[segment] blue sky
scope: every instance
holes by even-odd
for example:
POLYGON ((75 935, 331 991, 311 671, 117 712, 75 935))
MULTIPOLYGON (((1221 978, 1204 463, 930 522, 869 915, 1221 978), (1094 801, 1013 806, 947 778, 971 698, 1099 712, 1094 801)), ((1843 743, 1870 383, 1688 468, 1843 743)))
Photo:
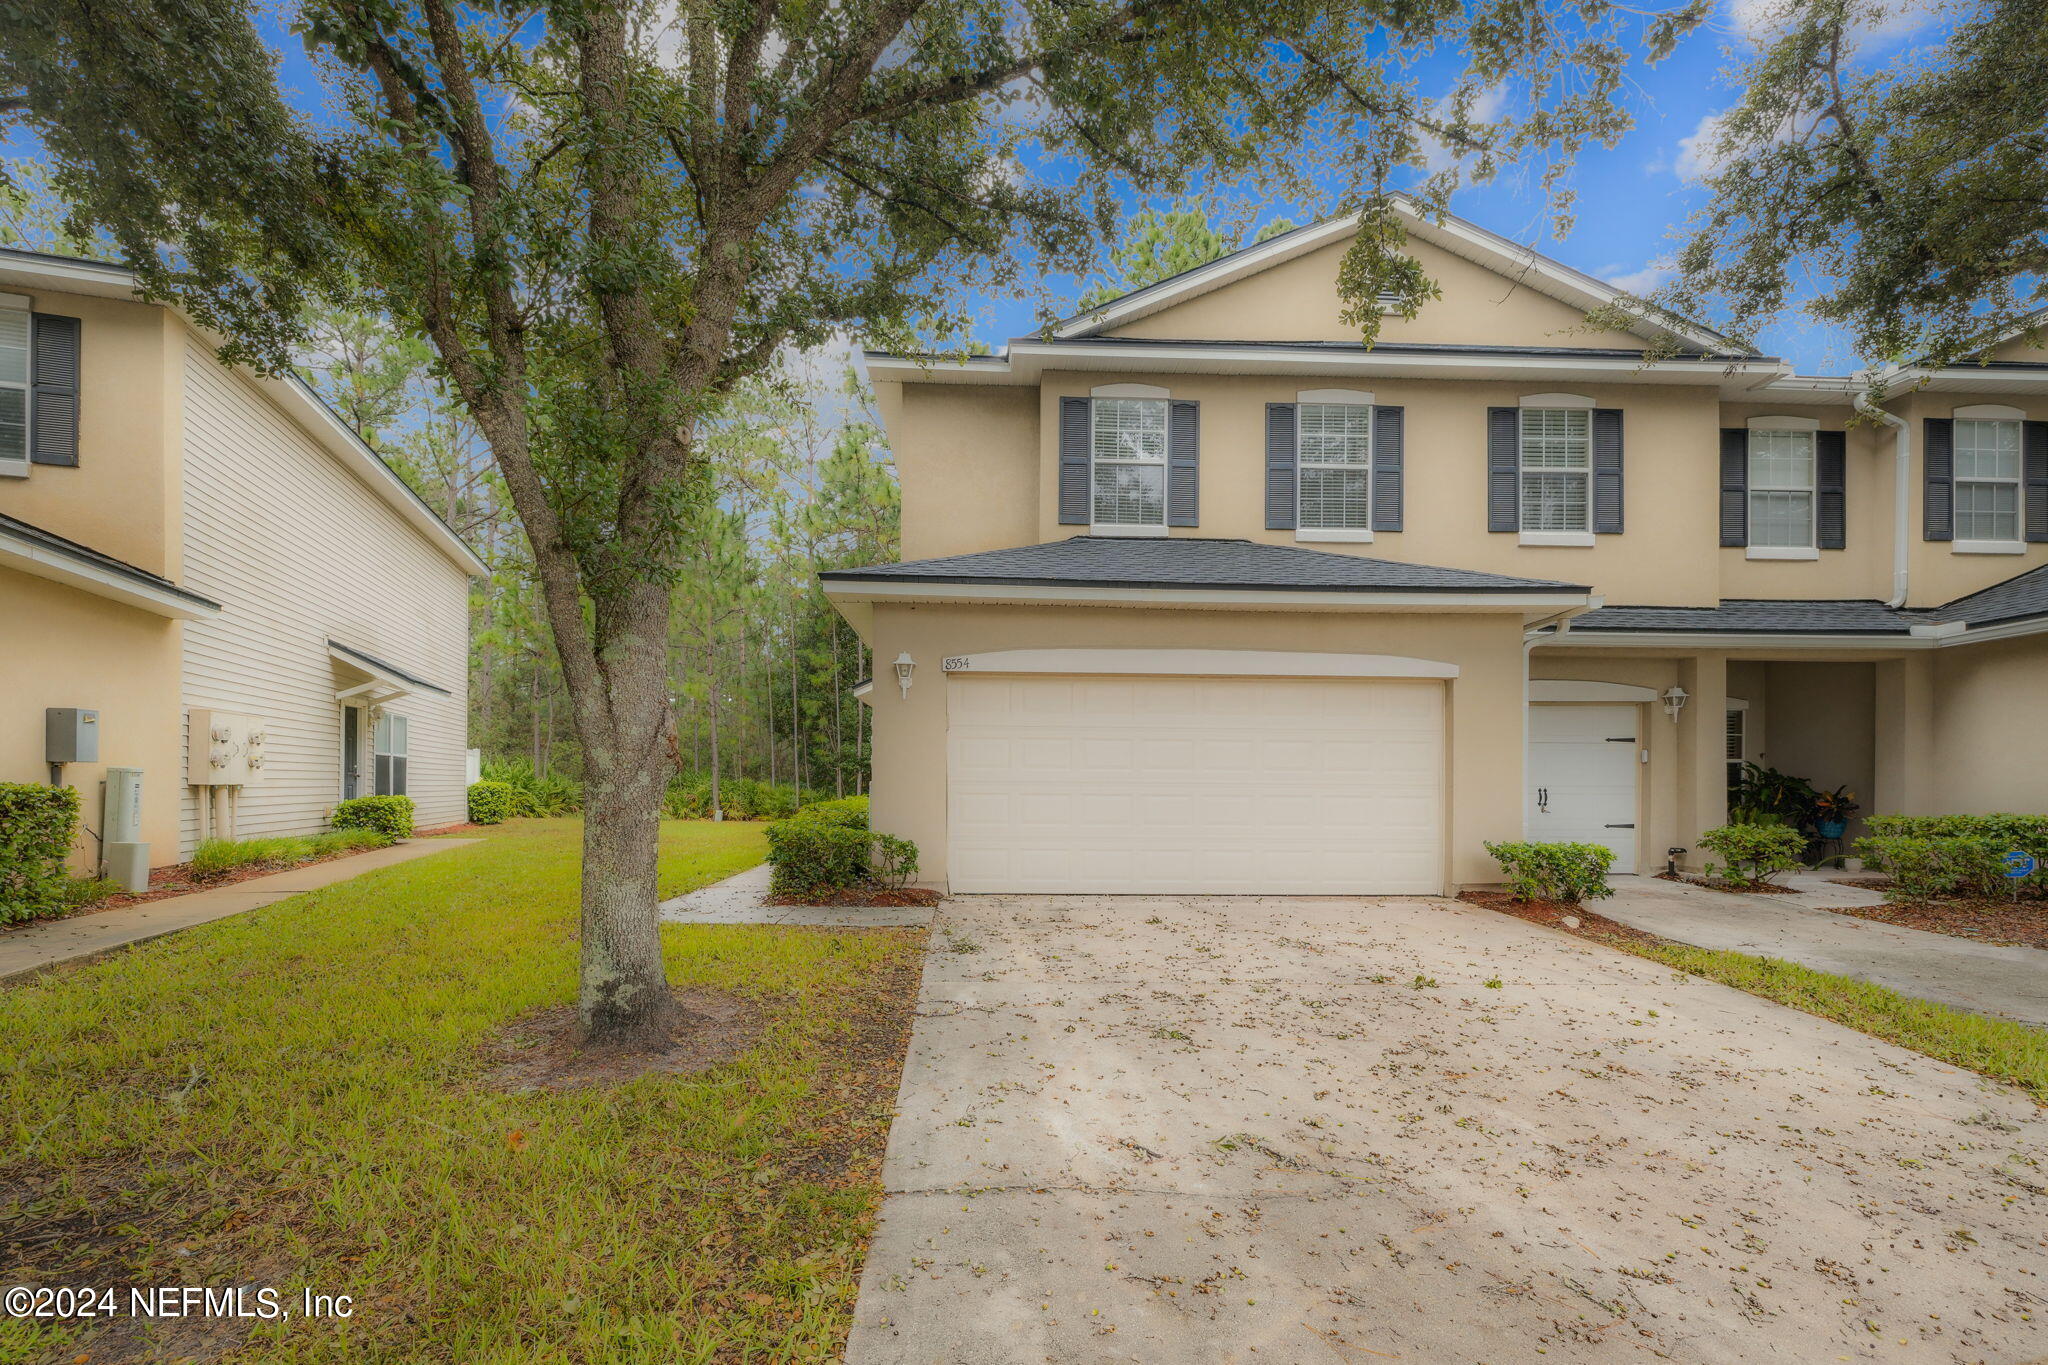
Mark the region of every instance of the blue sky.
MULTIPOLYGON (((1706 198, 1693 179, 1700 167, 1688 149, 1706 119, 1735 100, 1724 73, 1780 0, 1717 0, 1713 15, 1657 68, 1635 68, 1628 102, 1638 126, 1614 149, 1593 148, 1580 157, 1572 178, 1579 195, 1576 224, 1566 240, 1551 238, 1541 190, 1512 173, 1491 185, 1467 188, 1453 202, 1455 212, 1595 275, 1644 293, 1660 284, 1659 260, 1675 247, 1674 233, 1706 198)), ((1786 357, 1806 373, 1844 373, 1859 364, 1839 335, 1794 317, 1763 336, 1763 350, 1786 357)), ((1893 60, 1906 48, 1928 40, 1941 0, 1892 0, 1892 14, 1857 54, 1863 62, 1893 60)), ((317 121, 324 113, 320 81, 301 44, 276 25, 274 17, 265 24, 282 58, 281 78, 294 103, 317 121)), ((1035 326, 1039 281, 1032 279, 1019 297, 987 299, 979 310, 978 337, 996 345, 1035 326)), ((1043 282, 1057 298, 1072 300, 1087 283, 1054 278, 1043 282)), ((34 155, 34 146, 17 129, 3 149, 7 155, 34 155)), ((1306 216, 1286 205, 1271 205, 1258 214, 1258 221, 1306 216)))

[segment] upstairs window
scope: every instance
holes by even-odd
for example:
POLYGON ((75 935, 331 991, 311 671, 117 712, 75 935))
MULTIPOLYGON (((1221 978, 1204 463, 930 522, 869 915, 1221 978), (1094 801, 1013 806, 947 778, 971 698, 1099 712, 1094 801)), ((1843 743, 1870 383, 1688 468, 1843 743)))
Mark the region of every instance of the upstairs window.
POLYGON ((1301 403, 1298 407, 1298 528, 1314 530, 1369 530, 1371 526, 1371 445, 1372 407, 1362 403, 1301 403))
POLYGON ((1525 532, 1591 532, 1591 413, 1589 409, 1525 408, 1520 411, 1520 529, 1525 532))
POLYGON ((1749 433, 1748 470, 1748 545, 1763 548, 1810 548, 1814 547, 1815 467, 1815 433, 1802 430, 1752 429, 1749 433))
POLYGON ((2021 422, 2008 420, 1958 419, 1953 423, 1954 538, 1958 541, 2015 543, 2021 541, 2021 422))
POLYGON ((25 309, 0 306, 0 461, 25 462, 28 458, 28 411, 30 364, 30 336, 31 314, 25 309))
POLYGON ((1098 398, 1091 405, 1092 520, 1097 525, 1164 526, 1166 521, 1166 488, 1168 445, 1168 402, 1162 399, 1098 398))

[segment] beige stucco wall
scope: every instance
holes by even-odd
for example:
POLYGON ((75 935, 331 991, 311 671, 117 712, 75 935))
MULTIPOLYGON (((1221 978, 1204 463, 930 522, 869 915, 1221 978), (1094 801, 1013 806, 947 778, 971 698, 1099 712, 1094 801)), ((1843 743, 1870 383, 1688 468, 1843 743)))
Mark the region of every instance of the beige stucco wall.
MULTIPOLYGON (((1876 713, 1875 667, 1873 663, 1773 661, 1763 665, 1769 704, 1758 763, 1807 780, 1822 791, 1846 785, 1867 814, 1875 813, 1876 713)), ((1860 837, 1861 816, 1851 824, 1847 839, 1860 837)))
POLYGON ((1964 813, 2011 811, 2035 813, 2048 811, 2048 637, 2037 636, 1936 651, 1933 658, 1932 752, 1936 755, 1931 784, 1936 809, 1964 813))
POLYGON ((1462 671, 1449 685, 1447 875, 1454 884, 1496 880, 1497 870, 1481 842, 1521 837, 1522 658, 1520 616, 1225 612, 1148 609, 924 606, 888 604, 875 608, 870 644, 881 659, 907 650, 920 666, 907 699, 884 679, 872 693, 874 737, 873 818, 875 828, 915 840, 921 849, 921 876, 932 886, 946 883, 946 688, 939 661, 950 655, 1019 648, 1191 648, 1393 654, 1450 662, 1462 671))
MULTIPOLYGON (((1785 416, 1814 419, 1822 430, 1845 431, 1844 549, 1819 551, 1817 560, 1786 561, 1749 558, 1746 548, 1726 547, 1719 550, 1719 597, 1734 599, 1799 599, 1804 598, 1883 599, 1889 596, 1892 565, 1893 446, 1888 429, 1882 437, 1868 424, 1851 426, 1848 406, 1806 406, 1764 402, 1720 405, 1719 427, 1744 428, 1750 419, 1785 416)), ((1682 533, 1718 536, 1717 509, 1704 509, 1682 533)))
MULTIPOLYGON (((82 820, 93 831, 101 828, 100 784, 109 765, 144 769, 143 839, 150 844, 153 864, 177 861, 182 758, 177 678, 181 623, 38 577, 0 570, 0 695, 8 699, 0 718, 0 782, 47 783, 43 716, 47 707, 85 707, 100 712, 100 763, 67 765, 64 782, 80 791, 82 820)), ((80 833, 73 864, 81 871, 90 870, 97 849, 91 836, 80 833)))
POLYGON ((48 292, 31 294, 36 310, 81 319, 80 461, 77 467, 33 465, 29 477, 0 479, 0 511, 154 573, 175 578, 180 568, 175 524, 178 489, 176 394, 183 325, 161 306, 48 292))
POLYGON ((1913 467, 1909 502, 1910 606, 1936 606, 2048 563, 2048 543, 2027 544, 2022 555, 1956 554, 1952 544, 1923 539, 1924 467, 1924 418, 1949 418, 1957 407, 1991 403, 2019 409, 2027 420, 2048 420, 2048 396, 1994 395, 1922 391, 1886 403, 1889 409, 1908 420, 1914 446, 1913 467))
MULTIPOLYGON (((1414 320, 1386 317, 1379 339, 1384 342, 1643 349, 1645 341, 1627 332, 1589 328, 1581 311, 1425 241, 1411 238, 1406 248, 1440 289, 1443 296, 1424 305, 1414 320)), ((1343 322, 1334 284, 1349 239, 1324 247, 1146 317, 1105 331, 1110 336, 1189 339, 1360 341, 1360 330, 1343 322)))
POLYGON ((1039 395, 1030 388, 885 383, 876 385, 878 406, 891 439, 902 494, 901 517, 902 558, 909 560, 1029 544, 1038 540, 1037 498, 1039 445, 1039 395))

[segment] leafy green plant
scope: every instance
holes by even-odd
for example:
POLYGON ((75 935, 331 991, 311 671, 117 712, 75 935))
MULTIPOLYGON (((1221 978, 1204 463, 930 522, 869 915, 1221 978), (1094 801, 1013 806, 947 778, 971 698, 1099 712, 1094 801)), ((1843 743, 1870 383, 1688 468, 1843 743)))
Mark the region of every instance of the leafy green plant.
POLYGON ((1751 887, 1771 885, 1776 874, 1798 868, 1806 840, 1799 831, 1788 825, 1749 824, 1726 824, 1699 835, 1700 846, 1724 859, 1724 864, 1706 863, 1705 869, 1709 876, 1716 875, 1736 886, 1751 887))
POLYGON ((1600 899, 1614 894, 1605 879, 1613 858, 1612 850, 1597 844, 1568 842, 1487 842, 1483 847, 1502 867, 1506 884, 1517 899, 1525 901, 1541 899, 1575 905, 1585 899, 1600 899))
POLYGON ((1744 762, 1740 776, 1729 792, 1730 823, 1742 825, 1762 825, 1781 824, 1795 828, 1812 823, 1820 795, 1807 780, 1750 762, 1744 762))
POLYGON ((251 866, 286 867, 310 859, 390 845, 394 839, 383 830, 367 827, 345 827, 307 836, 275 836, 238 840, 210 839, 201 842, 195 849, 189 864, 194 875, 203 879, 221 876, 228 872, 251 866))
POLYGON ((58 899, 62 907, 59 913, 68 914, 95 904, 122 893, 125 889, 120 883, 98 876, 68 877, 58 892, 58 899))
POLYGON ((583 793, 581 783, 563 774, 537 772, 532 764, 524 760, 487 761, 482 765, 481 780, 505 783, 516 790, 510 815, 518 817, 550 817, 577 813, 582 809, 583 793))
POLYGON ((64 896, 70 879, 65 865, 73 844, 79 813, 79 792, 69 787, 0 783, 0 923, 14 923, 65 913, 70 907, 64 896))
POLYGON ((818 900, 874 887, 900 889, 916 878, 920 853, 912 841, 868 830, 866 797, 818 803, 768 827, 771 892, 818 900))
POLYGON ((516 791, 510 784, 496 781, 484 780, 473 784, 468 788, 467 797, 468 818, 472 823, 488 825, 501 823, 512 814, 516 791))
POLYGON ((409 796, 388 795, 355 798, 338 803, 330 817, 330 825, 336 829, 364 828, 380 831, 395 840, 410 837, 414 821, 414 804, 409 796))

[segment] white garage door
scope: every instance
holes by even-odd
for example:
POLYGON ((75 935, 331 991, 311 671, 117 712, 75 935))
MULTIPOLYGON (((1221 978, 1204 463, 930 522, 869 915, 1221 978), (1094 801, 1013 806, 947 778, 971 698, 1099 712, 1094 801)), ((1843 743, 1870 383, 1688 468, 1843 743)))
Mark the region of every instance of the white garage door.
POLYGON ((954 892, 1325 894, 1433 894, 1442 891, 1444 688, 1437 680, 1320 680, 956 675, 949 680, 949 881, 954 892))

